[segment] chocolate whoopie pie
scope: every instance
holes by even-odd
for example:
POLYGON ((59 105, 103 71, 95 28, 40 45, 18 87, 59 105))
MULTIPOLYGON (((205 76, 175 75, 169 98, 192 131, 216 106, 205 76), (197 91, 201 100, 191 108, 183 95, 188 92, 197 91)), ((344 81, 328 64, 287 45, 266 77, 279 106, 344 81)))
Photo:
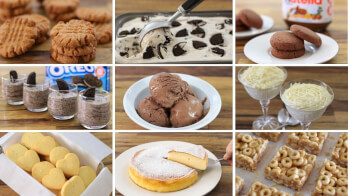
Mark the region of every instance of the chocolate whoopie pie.
POLYGON ((249 27, 253 27, 259 29, 262 27, 263 23, 261 16, 257 13, 252 10, 248 9, 244 9, 240 11, 238 15, 243 24, 244 24, 249 27))
POLYGON ((315 45, 318 47, 320 47, 322 43, 322 41, 321 39, 315 32, 308 28, 300 25, 293 25, 290 27, 290 31, 298 37, 315 45))

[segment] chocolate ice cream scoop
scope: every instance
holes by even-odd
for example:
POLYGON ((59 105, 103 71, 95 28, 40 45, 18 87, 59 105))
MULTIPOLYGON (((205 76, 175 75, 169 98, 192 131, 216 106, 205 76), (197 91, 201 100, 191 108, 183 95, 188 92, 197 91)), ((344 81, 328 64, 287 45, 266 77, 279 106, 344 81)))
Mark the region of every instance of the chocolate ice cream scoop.
POLYGON ((158 104, 156 103, 152 97, 147 97, 145 98, 139 102, 137 110, 139 115, 146 121, 152 124, 163 127, 170 127, 170 124, 168 116, 164 108, 163 108, 158 104))
POLYGON ((187 94, 186 97, 176 103, 172 109, 171 107, 170 120, 171 124, 175 127, 182 127, 186 126, 191 125, 199 121, 203 115, 203 106, 200 100, 196 97, 189 94, 187 94))
POLYGON ((188 84, 183 81, 179 76, 170 74, 168 73, 163 72, 155 75, 151 78, 149 85, 149 89, 150 93, 155 101, 163 107, 167 108, 171 108, 176 102, 184 97, 189 90, 189 88, 188 84))

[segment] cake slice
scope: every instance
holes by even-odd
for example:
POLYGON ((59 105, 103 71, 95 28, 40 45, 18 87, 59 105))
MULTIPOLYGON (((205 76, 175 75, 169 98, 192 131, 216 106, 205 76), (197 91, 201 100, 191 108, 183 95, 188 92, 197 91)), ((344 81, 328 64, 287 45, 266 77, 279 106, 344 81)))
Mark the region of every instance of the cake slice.
POLYGON ((203 147, 201 146, 197 146, 199 147, 195 150, 198 150, 198 153, 193 154, 189 153, 190 149, 182 150, 178 149, 168 152, 168 160, 174 161, 182 164, 195 169, 204 170, 207 168, 208 162, 208 156, 203 147))

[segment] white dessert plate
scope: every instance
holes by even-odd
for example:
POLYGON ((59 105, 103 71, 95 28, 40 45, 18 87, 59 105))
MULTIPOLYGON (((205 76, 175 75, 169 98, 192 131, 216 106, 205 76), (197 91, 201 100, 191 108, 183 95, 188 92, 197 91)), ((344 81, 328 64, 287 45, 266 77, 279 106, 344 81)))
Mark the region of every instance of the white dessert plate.
POLYGON ((254 28, 249 28, 251 29, 247 31, 237 32, 235 34, 236 39, 243 39, 255 36, 263 33, 266 32, 272 28, 274 24, 274 20, 270 17, 269 16, 261 15, 262 21, 263 19, 263 24, 262 28, 258 29, 254 28))
POLYGON ((310 43, 305 40, 305 49, 306 51, 304 55, 300 57, 292 59, 282 59, 274 57, 271 53, 271 49, 270 38, 276 32, 271 32, 273 33, 268 33, 254 38, 247 42, 244 48, 244 55, 252 61, 256 63, 263 64, 317 64, 326 62, 335 57, 338 52, 339 47, 336 41, 330 37, 323 34, 317 33, 321 38, 322 40, 322 44, 319 48, 310 43))
POLYGON ((124 95, 123 102, 124 109, 128 116, 137 124, 147 129, 156 130, 173 130, 171 131, 180 130, 194 130, 199 129, 207 125, 215 119, 219 113, 221 109, 222 103, 221 98, 218 92, 212 85, 205 81, 197 77, 189 75, 176 73, 172 73, 180 76, 183 80, 187 82, 200 100, 207 98, 204 107, 204 111, 208 111, 204 118, 197 122, 191 125, 185 127, 175 128, 169 128, 157 126, 149 123, 141 118, 136 111, 138 104, 143 98, 151 96, 149 89, 149 83, 152 77, 153 76, 149 76, 144 78, 138 81, 131 86, 124 95))
POLYGON ((213 190, 220 180, 222 174, 222 170, 220 162, 213 162, 218 159, 214 154, 207 150, 209 160, 207 169, 204 171, 198 171, 198 180, 191 186, 185 189, 178 191, 174 192, 164 193, 153 192, 142 188, 138 186, 129 178, 128 173, 128 169, 129 163, 134 154, 138 151, 149 147, 161 145, 185 145, 189 143, 178 141, 160 141, 158 142, 153 142, 139 145, 131 148, 127 150, 118 156, 115 161, 115 169, 114 173, 115 177, 115 188, 122 194, 127 196, 130 195, 153 196, 177 196, 200 195, 204 195, 208 193, 213 190))

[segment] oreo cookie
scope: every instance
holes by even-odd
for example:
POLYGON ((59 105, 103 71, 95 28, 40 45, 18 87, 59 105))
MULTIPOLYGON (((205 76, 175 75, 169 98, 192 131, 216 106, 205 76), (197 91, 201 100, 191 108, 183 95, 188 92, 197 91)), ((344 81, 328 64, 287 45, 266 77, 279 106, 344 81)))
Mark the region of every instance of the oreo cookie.
POLYGON ((224 20, 225 24, 233 25, 232 24, 232 19, 226 19, 224 20))
POLYGON ((189 34, 188 33, 187 29, 183 29, 179 31, 178 31, 175 36, 176 37, 185 37, 189 34))
POLYGON ((177 21, 173 21, 171 25, 172 27, 176 27, 181 26, 181 23, 177 21))
POLYGON ((36 73, 34 72, 32 72, 28 75, 27 80, 27 84, 35 85, 36 83, 36 73))
POLYGON ((10 82, 15 83, 18 78, 18 75, 16 71, 15 70, 11 70, 10 73, 10 82))
POLYGON ((194 48, 197 49, 201 49, 206 47, 208 45, 206 43, 199 41, 192 41, 193 45, 194 48))
POLYGON ((129 35, 131 33, 129 31, 125 30, 123 31, 122 31, 117 35, 120 37, 125 37, 129 35))
POLYGON ((219 45, 221 46, 224 42, 223 38, 221 33, 220 33, 213 35, 210 39, 210 43, 213 45, 219 45))
POLYGON ((204 38, 205 36, 205 32, 202 28, 198 27, 196 28, 195 29, 191 31, 191 34, 201 38, 204 38))
POLYGON ((191 20, 186 23, 197 26, 203 26, 207 23, 204 21, 199 19, 197 20, 191 20))
POLYGON ((142 23, 143 22, 149 21, 149 16, 142 16, 141 19, 142 23))
POLYGON ((95 96, 96 89, 94 88, 88 88, 88 90, 87 88, 83 94, 83 97, 84 95, 87 99, 94 100, 95 96))
POLYGON ((218 47, 215 47, 211 49, 212 52, 221 56, 222 58, 225 54, 225 50, 222 49, 218 47))
POLYGON ((88 73, 90 74, 86 74, 84 77, 84 82, 88 87, 93 88, 98 88, 102 86, 102 81, 97 77, 92 74, 88 73))
POLYGON ((148 46, 143 54, 143 59, 149 59, 154 57, 155 55, 151 46, 148 46))
POLYGON ((85 87, 84 80, 82 77, 77 76, 73 76, 72 75, 71 80, 72 83, 78 85, 76 86, 80 86, 85 87))
POLYGON ((173 47, 172 53, 173 51, 174 56, 180 56, 186 53, 188 51, 184 50, 184 48, 186 44, 186 42, 181 42, 177 44, 173 47))
MULTIPOLYGON (((62 92, 67 91, 69 90, 69 85, 62 79, 57 79, 56 82, 59 90, 60 90, 64 91, 62 92)), ((68 92, 64 92, 66 93, 68 92)))

